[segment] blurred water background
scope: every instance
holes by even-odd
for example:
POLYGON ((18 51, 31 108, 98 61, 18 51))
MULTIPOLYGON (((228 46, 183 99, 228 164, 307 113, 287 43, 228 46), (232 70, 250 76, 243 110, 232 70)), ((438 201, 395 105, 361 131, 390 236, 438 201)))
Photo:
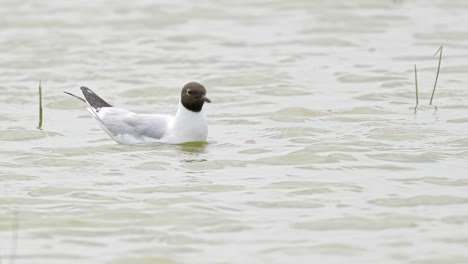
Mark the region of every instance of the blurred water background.
POLYGON ((18 1, 0 0, 0 253, 2 263, 248 263, 376 263, 447 264, 468 263, 468 163, 468 78, 468 2, 464 0, 394 0, 310 1, 304 0, 176 1, 18 1), (204 84, 213 103, 205 107, 210 129, 208 144, 121 146, 110 140, 85 110, 84 104, 62 92, 79 93, 79 86, 86 85, 114 105, 142 113, 175 113, 181 87, 191 80, 204 84), (444 54, 433 107, 428 106, 439 58, 431 56, 443 44, 444 54), (38 104, 37 87, 42 79, 44 115, 43 130, 38 130, 38 104), (413 64, 418 66, 420 109, 414 114, 415 98, 413 64))

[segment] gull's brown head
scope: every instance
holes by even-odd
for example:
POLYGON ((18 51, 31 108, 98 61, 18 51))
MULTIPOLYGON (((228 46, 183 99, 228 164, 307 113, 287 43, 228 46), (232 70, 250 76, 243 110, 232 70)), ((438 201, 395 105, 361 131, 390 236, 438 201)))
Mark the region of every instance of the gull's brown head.
POLYGON ((196 112, 200 112, 205 102, 210 103, 211 103, 211 100, 207 97, 206 96, 206 90, 204 86, 196 82, 190 82, 185 85, 182 90, 181 95, 181 102, 185 108, 191 111, 196 112))

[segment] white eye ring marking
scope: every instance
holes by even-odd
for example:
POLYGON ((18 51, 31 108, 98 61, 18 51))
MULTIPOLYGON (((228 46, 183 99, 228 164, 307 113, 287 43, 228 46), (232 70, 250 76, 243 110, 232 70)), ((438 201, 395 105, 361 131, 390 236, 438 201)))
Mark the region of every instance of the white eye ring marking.
POLYGON ((187 91, 187 95, 190 95, 191 91, 189 88, 187 91))

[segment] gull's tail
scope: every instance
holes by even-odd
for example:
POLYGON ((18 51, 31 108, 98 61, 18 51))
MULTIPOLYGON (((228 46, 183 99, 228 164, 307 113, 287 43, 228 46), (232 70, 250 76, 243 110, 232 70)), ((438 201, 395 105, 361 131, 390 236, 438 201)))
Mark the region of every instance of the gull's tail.
POLYGON ((68 92, 63 92, 74 97, 84 102, 89 106, 87 109, 90 114, 98 121, 98 123, 109 136, 115 140, 120 144, 121 144, 108 129, 105 124, 102 120, 98 113, 101 108, 106 107, 113 107, 105 101, 96 94, 93 91, 86 87, 82 86, 81 89, 83 94, 85 98, 84 99, 68 92))
POLYGON ((90 114, 98 121, 98 123, 101 127, 109 136, 120 144, 120 142, 116 139, 114 135, 107 127, 99 113, 99 109, 106 107, 113 107, 113 106, 109 104, 90 89, 82 85, 81 90, 85 98, 85 102, 87 103, 89 107, 87 109, 90 114))
POLYGON ((86 103, 86 100, 80 97, 75 95, 68 92, 64 92, 66 91, 63 92, 71 96, 76 98, 77 99, 82 101, 86 103))

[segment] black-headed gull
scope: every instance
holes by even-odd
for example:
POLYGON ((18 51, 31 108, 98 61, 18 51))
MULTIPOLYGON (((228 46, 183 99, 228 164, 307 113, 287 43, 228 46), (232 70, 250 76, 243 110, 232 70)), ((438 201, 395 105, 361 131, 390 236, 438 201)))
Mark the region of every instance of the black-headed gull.
POLYGON ((113 107, 87 87, 80 87, 85 99, 79 97, 69 93, 65 92, 87 103, 89 107, 87 109, 90 114, 95 118, 106 133, 113 139, 120 144, 136 144, 152 142, 161 142, 175 144, 190 142, 197 142, 206 141, 208 132, 208 128, 206 119, 202 109, 205 102, 212 103, 206 96, 206 90, 203 85, 196 82, 190 82, 184 86, 181 92, 181 99, 175 116, 159 114, 138 114, 121 108, 113 107))

